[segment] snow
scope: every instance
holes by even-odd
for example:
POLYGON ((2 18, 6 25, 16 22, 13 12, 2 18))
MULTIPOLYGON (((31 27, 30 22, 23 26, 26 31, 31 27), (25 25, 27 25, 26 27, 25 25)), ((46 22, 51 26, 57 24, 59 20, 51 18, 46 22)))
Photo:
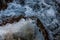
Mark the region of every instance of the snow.
MULTIPOLYGON (((34 20, 28 19, 29 20, 21 19, 20 21, 12 24, 7 24, 4 26, 0 26, 0 36, 1 36, 5 37, 3 36, 7 34, 7 33, 11 33, 12 34, 17 32, 21 32, 20 33, 19 35, 18 33, 18 35, 22 36, 20 35, 21 33, 23 35, 23 37, 27 35, 25 34, 31 33, 35 35, 34 33, 36 29, 34 28, 36 28, 36 24, 31 23, 35 21, 34 20), (23 25, 22 26, 22 24, 23 24, 23 25), (30 30, 29 31, 29 29, 30 29, 30 30)), ((38 39, 42 38, 42 40, 45 38, 41 37, 43 35, 37 30, 39 32, 35 32, 38 34, 36 35, 42 35, 37 37, 40 38, 38 39)), ((37 29, 38 29, 38 28, 37 27, 37 29)))

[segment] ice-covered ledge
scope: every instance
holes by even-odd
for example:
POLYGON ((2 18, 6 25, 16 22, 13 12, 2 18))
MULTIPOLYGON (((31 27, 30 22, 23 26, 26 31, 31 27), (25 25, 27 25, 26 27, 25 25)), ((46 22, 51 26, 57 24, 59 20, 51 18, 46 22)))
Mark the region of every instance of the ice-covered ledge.
MULTIPOLYGON (((12 37, 10 34, 16 34, 14 35, 18 36, 28 39, 26 40, 30 40, 29 36, 30 37, 32 34, 32 39, 35 40, 44 40, 44 38, 42 34, 43 33, 40 33, 38 28, 37 27, 35 23, 35 20, 30 19, 24 20, 26 19, 22 19, 18 22, 16 22, 12 24, 7 24, 1 27, 0 28, 0 39, 3 40, 5 38, 6 38, 7 35, 9 38, 12 37), (25 38, 25 36, 26 36, 26 37, 25 38), (2 37, 2 38, 1 39, 1 37, 2 37), (35 38, 34 39, 34 37, 35 37, 35 38), (10 35, 10 37, 9 36, 10 35)), ((6 40, 8 40, 7 38, 6 40)), ((13 39, 12 38, 12 40, 13 40, 13 39)))

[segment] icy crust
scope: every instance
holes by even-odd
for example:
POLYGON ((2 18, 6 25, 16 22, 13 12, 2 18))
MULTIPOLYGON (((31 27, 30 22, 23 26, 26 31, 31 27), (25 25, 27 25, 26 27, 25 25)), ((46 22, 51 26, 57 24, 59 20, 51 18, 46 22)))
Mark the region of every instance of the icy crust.
POLYGON ((16 17, 21 15, 25 15, 25 17, 31 17, 31 16, 35 16, 40 19, 41 21, 42 22, 48 32, 49 33, 50 37, 49 37, 51 40, 55 39, 53 38, 53 35, 57 34, 57 32, 59 32, 60 29, 60 22, 59 22, 60 20, 59 19, 60 19, 60 17, 58 18, 58 15, 56 15, 57 13, 56 12, 57 11, 56 8, 54 7, 54 4, 52 0, 25 0, 25 5, 23 6, 19 2, 20 2, 19 0, 14 0, 13 2, 8 4, 8 8, 6 10, 2 10, 0 11, 0 23, 2 23, 4 19, 5 20, 6 18, 10 18, 10 17, 16 17), (47 1, 50 1, 50 2, 46 3, 47 1), (52 1, 52 4, 51 4, 52 1), (46 2, 45 1, 46 1, 46 2), (51 37, 51 38, 50 38, 51 37))
MULTIPOLYGON (((37 18, 39 18, 44 25, 47 31, 48 31, 50 40, 54 40, 54 36, 53 35, 58 34, 60 29, 60 23, 58 19, 60 19, 60 18, 57 17, 58 15, 56 15, 57 13, 56 13, 56 8, 54 7, 54 3, 51 1, 50 2, 52 2, 52 4, 47 4, 47 3, 45 3, 45 0, 43 0, 40 2, 38 3, 37 2, 33 1, 33 3, 29 2, 30 4, 27 4, 30 7, 30 11, 28 10, 25 12, 28 18, 28 16, 36 16, 37 18), (36 3, 40 6, 39 9, 37 9, 37 7, 35 8, 35 10, 33 10, 33 8, 36 3), (33 5, 31 6, 31 5, 33 5), (37 11, 37 10, 39 10, 37 11), (32 12, 32 11, 34 11, 32 12)), ((47 0, 48 1, 48 0, 47 0)), ((27 7, 28 8, 28 7, 27 7)))
POLYGON ((21 21, 11 24, 6 24, 5 26, 1 27, 0 28, 0 37, 1 35, 0 39, 3 40, 5 37, 5 35, 9 36, 8 33, 13 34, 16 36, 26 38, 24 39, 31 40, 29 39, 34 40, 44 40, 44 38, 41 32, 39 32, 39 29, 35 23, 35 21, 30 19, 27 20, 23 19, 19 20, 21 21), (30 35, 32 35, 31 39, 30 36, 30 35), (23 24, 23 25, 22 26, 22 24, 23 24), (34 39, 34 37, 35 37, 35 38, 34 39))
POLYGON ((5 10, 1 10, 0 13, 0 22, 1 24, 4 20, 12 18, 16 18, 20 16, 21 15, 25 15, 23 14, 25 10, 25 8, 21 7, 21 5, 14 3, 9 3, 8 6, 9 7, 5 10), (17 5, 17 6, 16 7, 16 5, 17 5))

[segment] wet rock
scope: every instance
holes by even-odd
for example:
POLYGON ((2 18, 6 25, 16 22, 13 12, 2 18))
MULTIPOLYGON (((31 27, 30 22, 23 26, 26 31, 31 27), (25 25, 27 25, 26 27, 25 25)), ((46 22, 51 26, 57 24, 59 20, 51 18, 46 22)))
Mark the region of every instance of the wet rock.
POLYGON ((47 3, 49 5, 53 4, 52 3, 51 4, 52 0, 44 0, 46 4, 47 3))
POLYGON ((25 0, 19 0, 19 1, 21 5, 25 5, 25 0))
POLYGON ((56 0, 56 2, 60 4, 60 0, 56 0))
POLYGON ((40 5, 38 4, 36 4, 33 6, 33 10, 37 10, 36 11, 40 10, 40 5))
POLYGON ((7 3, 14 1, 12 0, 5 0, 7 3))
POLYGON ((0 11, 2 9, 6 9, 7 7, 7 2, 6 4, 5 0, 0 0, 0 11))
POLYGON ((0 10, 3 9, 3 10, 7 8, 7 4, 8 2, 12 2, 14 0, 0 0, 0 10))

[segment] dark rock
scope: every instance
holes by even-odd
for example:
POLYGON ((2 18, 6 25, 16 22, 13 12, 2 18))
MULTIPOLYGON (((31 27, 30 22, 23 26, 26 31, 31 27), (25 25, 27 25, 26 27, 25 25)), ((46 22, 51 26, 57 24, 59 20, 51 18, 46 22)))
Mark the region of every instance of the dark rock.
POLYGON ((52 0, 44 0, 46 4, 50 5, 54 4, 52 2, 52 0))
POLYGON ((25 5, 25 0, 19 0, 19 1, 21 5, 25 5))
POLYGON ((14 1, 12 0, 5 0, 7 3, 14 1))
POLYGON ((40 5, 39 4, 35 4, 33 7, 33 10, 39 10, 40 9, 40 5))
POLYGON ((12 2, 14 0, 0 0, 0 10, 2 10, 3 8, 3 10, 7 8, 7 4, 8 2, 12 2))
POLYGON ((60 4, 60 0, 56 0, 56 2, 60 4))

